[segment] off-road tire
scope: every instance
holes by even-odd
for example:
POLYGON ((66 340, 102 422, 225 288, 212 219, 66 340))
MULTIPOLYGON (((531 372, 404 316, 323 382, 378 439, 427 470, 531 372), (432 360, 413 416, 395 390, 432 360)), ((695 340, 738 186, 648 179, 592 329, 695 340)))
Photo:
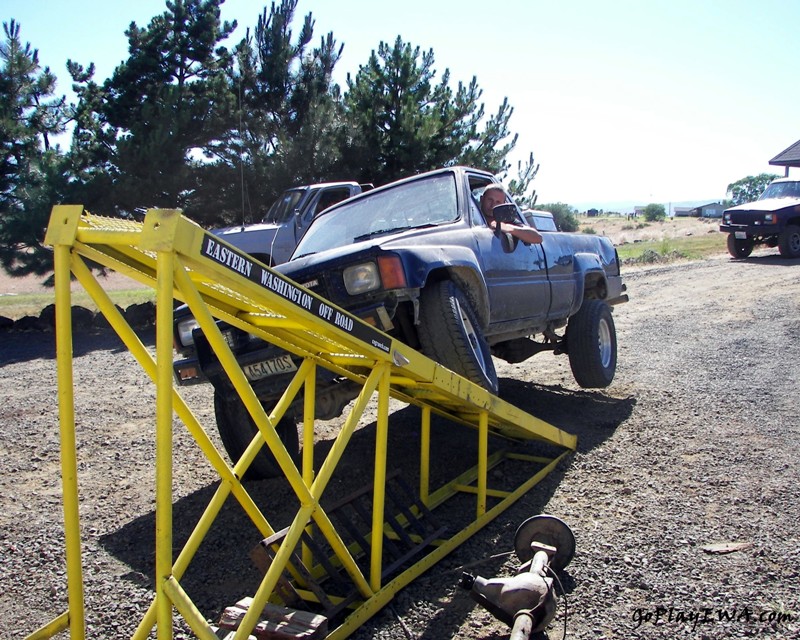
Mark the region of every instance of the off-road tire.
MULTIPOLYGON (((227 396, 215 389, 214 396, 214 405, 217 427, 224 446, 231 460, 235 464, 249 445, 257 431, 255 423, 239 397, 234 394, 227 396)), ((273 455, 265 443, 245 474, 245 479, 252 480, 279 477, 282 472, 273 455)), ((276 426, 276 431, 292 459, 296 462, 299 458, 299 439, 296 422, 284 416, 276 426)))
POLYGON ((477 316, 470 301, 458 285, 449 279, 427 285, 421 293, 419 339, 424 354, 453 371, 482 386, 493 393, 498 393, 498 380, 490 349, 481 330, 477 316))
POLYGON ((796 258, 800 257, 800 226, 792 225, 788 225, 779 237, 779 251, 781 256, 787 258, 796 258))
POLYGON ((727 248, 730 255, 735 258, 742 259, 747 258, 752 252, 754 245, 753 241, 749 239, 739 239, 735 238, 734 233, 729 233, 727 239, 727 248))
POLYGON ((577 313, 569 319, 566 334, 567 351, 572 372, 577 383, 584 388, 604 388, 611 384, 615 374, 617 359, 617 343, 615 327, 610 307, 603 300, 585 300, 577 313))

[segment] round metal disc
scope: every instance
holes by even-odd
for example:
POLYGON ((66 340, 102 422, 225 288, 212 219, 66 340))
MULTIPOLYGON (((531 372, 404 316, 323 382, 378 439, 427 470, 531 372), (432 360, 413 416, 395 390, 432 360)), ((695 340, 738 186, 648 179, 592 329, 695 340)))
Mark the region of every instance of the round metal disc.
POLYGON ((574 535, 568 525, 555 516, 543 515, 538 515, 530 518, 520 525, 515 535, 514 545, 516 554, 523 563, 528 561, 534 556, 530 546, 534 542, 538 542, 557 548, 556 554, 550 559, 550 566, 556 571, 560 571, 569 564, 575 553, 575 540, 574 535))

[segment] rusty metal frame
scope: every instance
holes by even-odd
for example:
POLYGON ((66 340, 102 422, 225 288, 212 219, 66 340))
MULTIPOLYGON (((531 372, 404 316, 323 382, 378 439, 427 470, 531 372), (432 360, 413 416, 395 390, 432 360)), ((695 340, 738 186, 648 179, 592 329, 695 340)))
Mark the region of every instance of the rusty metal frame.
POLYGON ((290 557, 311 521, 320 530, 357 590, 360 602, 328 638, 346 638, 406 586, 525 494, 577 446, 575 437, 518 409, 377 330, 209 234, 174 210, 149 210, 143 223, 94 216, 79 206, 55 206, 45 240, 55 251, 57 367, 65 534, 69 609, 28 638, 48 638, 68 628, 74 640, 85 638, 85 618, 79 518, 73 383, 70 272, 79 280, 156 387, 156 583, 154 600, 132 638, 144 639, 156 627, 158 639, 172 638, 173 606, 199 639, 215 640, 216 632, 181 587, 180 580, 225 501, 233 495, 265 538, 276 531, 239 481, 262 446, 268 446, 300 503, 297 512, 234 638, 248 638, 264 605, 275 599, 274 591, 283 571, 292 572, 290 557), (421 407, 420 478, 419 499, 432 510, 455 495, 475 494, 475 515, 473 521, 394 577, 384 581, 382 561, 390 397, 421 407), (237 464, 230 466, 178 392, 172 375, 173 298, 186 301, 259 430, 237 464), (319 502, 367 405, 377 395, 377 412, 371 544, 368 570, 362 570, 319 502), (361 384, 361 391, 320 468, 313 469, 313 447, 306 446, 298 469, 273 427, 300 392, 305 396, 304 443, 314 442, 314 373, 320 365, 361 384), (172 422, 176 413, 222 480, 173 565, 172 556, 172 422), (267 416, 215 322, 220 319, 305 358, 271 414, 267 416), (88 258, 156 289, 156 356, 151 355, 85 264, 88 258), (475 467, 441 487, 430 487, 431 446, 430 427, 432 413, 477 430, 478 454, 475 467), (503 460, 515 457, 535 463, 540 469, 511 492, 488 488, 488 471, 503 460), (556 458, 538 458, 488 451, 490 433, 513 441, 540 440, 563 450, 556 458))

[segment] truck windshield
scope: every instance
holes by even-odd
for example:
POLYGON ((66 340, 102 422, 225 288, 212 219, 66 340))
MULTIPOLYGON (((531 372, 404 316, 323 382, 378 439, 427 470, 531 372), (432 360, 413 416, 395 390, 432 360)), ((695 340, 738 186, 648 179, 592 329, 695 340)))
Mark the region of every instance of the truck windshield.
POLYGON ((763 200, 773 198, 800 198, 800 182, 777 182, 769 185, 758 199, 763 200))
POLYGON ((290 190, 284 192, 270 207, 268 211, 261 222, 268 223, 279 224, 290 220, 294 212, 299 206, 300 201, 304 194, 305 190, 290 190))
POLYGON ((321 214, 311 225, 296 249, 293 257, 298 257, 352 244, 367 239, 409 229, 441 224, 456 220, 458 216, 455 176, 451 173, 443 173, 399 184, 384 190, 373 191, 355 200, 348 200, 321 214))

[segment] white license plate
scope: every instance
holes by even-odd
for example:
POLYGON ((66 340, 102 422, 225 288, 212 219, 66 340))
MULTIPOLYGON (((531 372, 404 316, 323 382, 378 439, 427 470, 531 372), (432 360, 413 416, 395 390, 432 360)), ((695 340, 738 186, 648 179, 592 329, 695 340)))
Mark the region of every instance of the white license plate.
POLYGON ((735 231, 734 234, 736 239, 747 239, 747 233, 743 231, 735 231))
POLYGON ((290 355, 286 354, 281 356, 256 363, 244 365, 243 368, 246 376, 250 381, 254 381, 275 375, 288 373, 296 371, 297 368, 290 355))

